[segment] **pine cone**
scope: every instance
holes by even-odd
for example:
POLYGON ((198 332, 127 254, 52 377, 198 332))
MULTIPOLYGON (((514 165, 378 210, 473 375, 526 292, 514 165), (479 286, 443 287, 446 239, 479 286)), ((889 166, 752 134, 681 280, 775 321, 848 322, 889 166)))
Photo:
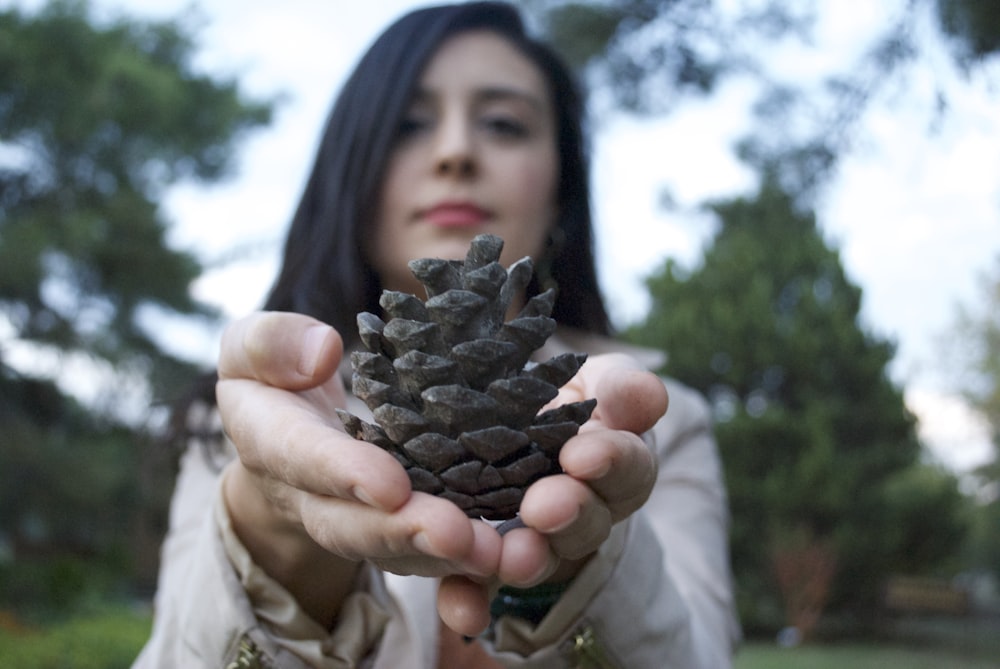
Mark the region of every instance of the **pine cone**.
POLYGON ((469 516, 501 521, 515 517, 526 488, 539 478, 561 472, 557 457, 562 446, 590 416, 597 402, 592 399, 537 413, 579 369, 587 355, 567 353, 535 365, 528 360, 553 332, 557 324, 550 316, 555 295, 552 289, 531 299, 514 319, 504 322, 511 300, 522 293, 532 274, 532 261, 526 257, 506 270, 498 262, 504 241, 493 235, 476 236, 464 262, 422 258, 409 263, 409 268, 427 290, 427 302, 408 294, 385 290, 379 300, 389 322, 367 312, 358 315, 360 338, 368 350, 351 354, 353 392, 373 411, 375 425, 339 409, 338 413, 349 435, 376 444, 393 454, 407 470, 414 490, 438 495, 455 503, 469 516))

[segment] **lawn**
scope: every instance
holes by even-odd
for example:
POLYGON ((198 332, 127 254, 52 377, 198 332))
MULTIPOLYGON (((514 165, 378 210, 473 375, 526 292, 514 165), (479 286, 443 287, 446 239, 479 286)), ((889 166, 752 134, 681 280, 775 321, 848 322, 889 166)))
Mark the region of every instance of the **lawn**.
MULTIPOLYGON (((16 667, 20 669, 61 669, 67 667, 78 669, 126 669, 148 636, 150 623, 148 613, 125 609, 117 609, 90 616, 85 616, 46 628, 33 629, 17 626, 0 615, 0 667, 16 667)), ((735 669, 897 669, 999 669, 1000 660, 990 656, 996 646, 983 644, 969 652, 947 651, 940 647, 926 648, 908 647, 900 643, 885 645, 853 643, 808 645, 789 649, 777 647, 774 643, 758 642, 746 643, 736 659, 735 669)))
POLYGON ((788 649, 778 647, 773 644, 749 643, 739 652, 734 669, 852 669, 999 669, 1000 659, 976 658, 955 652, 927 649, 912 649, 895 646, 848 644, 806 646, 788 649))
POLYGON ((148 614, 124 609, 119 609, 88 616, 84 616, 45 628, 30 628, 11 623, 12 619, 0 616, 0 667, 24 669, 128 669, 149 634, 150 619, 148 614))

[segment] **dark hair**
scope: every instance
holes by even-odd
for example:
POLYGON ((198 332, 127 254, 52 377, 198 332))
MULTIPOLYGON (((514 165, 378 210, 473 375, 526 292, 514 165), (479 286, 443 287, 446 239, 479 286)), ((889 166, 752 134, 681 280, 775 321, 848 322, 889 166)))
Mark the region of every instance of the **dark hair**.
MULTIPOLYGON (((381 183, 400 123, 406 113, 423 70, 438 48, 450 36, 470 30, 489 30, 508 40, 541 71, 549 84, 556 112, 560 161, 558 242, 548 249, 551 278, 560 286, 552 315, 560 324, 605 335, 612 329, 601 297, 595 269, 587 160, 582 131, 583 101, 570 71, 550 48, 528 36, 518 11, 504 2, 477 2, 431 7, 413 11, 389 26, 366 52, 343 87, 328 118, 314 164, 288 233, 281 270, 264 304, 265 309, 305 313, 331 324, 341 333, 348 348, 357 341, 356 314, 362 311, 379 312, 380 280, 365 256, 363 236, 374 220, 381 183)), ((528 298, 540 291, 537 278, 528 288, 528 298)))

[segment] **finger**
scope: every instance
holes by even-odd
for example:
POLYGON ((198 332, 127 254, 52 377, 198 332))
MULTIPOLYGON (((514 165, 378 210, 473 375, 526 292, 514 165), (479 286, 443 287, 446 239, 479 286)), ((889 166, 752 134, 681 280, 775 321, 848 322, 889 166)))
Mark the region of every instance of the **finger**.
POLYGON ((556 555, 562 558, 577 559, 596 551, 609 535, 613 522, 611 511, 602 499, 587 485, 569 476, 559 475, 541 479, 528 489, 521 506, 521 516, 525 524, 543 534, 556 555))
POLYGON ((499 569, 502 547, 502 538, 493 527, 480 520, 472 521, 474 536, 473 548, 463 560, 457 564, 463 571, 472 576, 481 578, 492 577, 496 575, 499 569))
POLYGON ((300 514, 304 528, 316 542, 328 550, 349 560, 398 561, 413 558, 432 558, 422 562, 414 559, 413 564, 436 565, 437 573, 445 573, 445 563, 467 561, 474 552, 477 533, 471 520, 452 503, 427 494, 413 494, 400 509, 388 513, 362 503, 315 495, 307 496, 301 503, 300 514))
POLYGON ((303 398, 253 381, 231 380, 218 382, 217 401, 229 436, 237 446, 244 465, 259 475, 265 475, 289 485, 316 494, 356 500, 387 511, 397 508, 408 499, 410 491, 409 477, 395 458, 379 447, 354 439, 331 425, 331 419, 321 414, 303 398))
POLYGON ((241 378, 258 380, 265 384, 291 390, 299 390, 315 386, 330 377, 339 365, 343 351, 343 343, 338 333, 332 328, 313 318, 298 314, 271 312, 262 312, 234 322, 225 329, 222 338, 218 371, 221 379, 241 378))
POLYGON ((641 434, 652 428, 666 412, 669 402, 668 394, 662 380, 650 372, 637 369, 622 368, 607 370, 597 382, 595 396, 597 400, 596 417, 605 427, 641 434))
MULTIPOLYGON (((464 550, 464 546, 451 551, 444 551, 434 545, 438 544, 428 532, 418 541, 413 541, 416 547, 427 552, 412 558, 405 557, 385 558, 371 561, 385 571, 401 574, 415 574, 427 576, 461 575, 468 576, 479 583, 496 576, 499 566, 501 550, 501 538, 493 528, 482 521, 466 519, 462 522, 471 522, 473 538, 471 548, 464 550)), ((446 529, 449 539, 453 539, 455 535, 446 529)), ((438 524, 439 529, 446 526, 438 524)))
POLYGON ((529 587, 543 581, 554 573, 559 563, 558 557, 553 552, 546 536, 533 528, 525 527, 509 531, 504 535, 501 555, 497 574, 501 582, 518 587, 529 587))
POLYGON ((597 405, 591 421, 586 425, 585 430, 595 424, 641 433, 651 428, 666 411, 668 402, 667 392, 661 379, 645 369, 633 358, 624 354, 604 354, 590 357, 571 380, 561 388, 557 396, 545 406, 551 407, 592 398, 597 398, 597 405))
POLYGON ((443 578, 438 588, 437 607, 439 615, 443 623, 456 632, 468 637, 475 637, 481 634, 490 624, 488 591, 486 586, 463 576, 451 575, 443 578))
POLYGON ((658 468, 656 457, 638 435, 621 430, 593 429, 579 434, 565 444, 560 453, 559 460, 564 473, 584 483, 600 497, 610 510, 613 520, 617 521, 629 515, 642 506, 648 498, 655 484, 658 468))

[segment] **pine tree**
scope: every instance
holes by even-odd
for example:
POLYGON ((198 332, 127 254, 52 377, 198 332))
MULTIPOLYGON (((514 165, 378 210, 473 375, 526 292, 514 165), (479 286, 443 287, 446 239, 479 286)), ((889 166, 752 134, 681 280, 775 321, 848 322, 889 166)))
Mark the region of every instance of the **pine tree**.
POLYGON ((979 487, 979 502, 975 507, 972 531, 969 535, 967 552, 971 563, 977 568, 991 570, 1000 580, 1000 256, 989 273, 981 277, 981 290, 974 302, 961 307, 955 329, 955 336, 962 345, 952 346, 941 355, 945 359, 960 358, 955 366, 962 374, 964 392, 971 405, 984 419, 992 446, 991 457, 972 473, 979 487))
MULTIPOLYGON (((189 384, 196 370, 190 362, 167 353, 143 315, 156 311, 183 317, 209 317, 212 312, 193 298, 188 288, 202 269, 196 254, 169 247, 168 222, 158 203, 167 188, 181 180, 217 181, 231 167, 234 147, 243 132, 269 121, 270 104, 247 100, 234 82, 211 77, 193 68, 194 44, 181 23, 93 19, 85 2, 56 1, 32 12, 0 7, 0 422, 5 432, 0 441, 0 543, 8 558, 0 571, 0 604, 53 604, 62 612, 70 609, 78 589, 121 579, 128 571, 125 543, 151 524, 137 521, 137 511, 154 503, 149 480, 140 485, 140 464, 151 452, 137 433, 150 392, 163 401, 189 384), (84 402, 65 390, 65 381, 107 393, 84 402), (85 562, 108 565, 109 579, 89 578, 79 570, 85 562), (124 401, 136 402, 128 416, 120 408, 124 401)), ((169 467, 150 479, 160 486, 171 486, 169 467)))
POLYGON ((721 225, 699 268, 686 273, 672 261, 647 281, 653 303, 648 318, 627 333, 636 342, 662 348, 670 354, 665 372, 705 393, 713 406, 733 514, 732 549, 743 615, 748 626, 778 624, 781 607, 776 597, 775 568, 790 556, 820 555, 835 562, 828 595, 830 605, 871 611, 884 575, 901 563, 904 542, 887 530, 894 518, 886 484, 917 461, 919 450, 913 419, 904 406, 902 395, 886 374, 894 346, 867 331, 859 320, 862 292, 846 278, 837 253, 821 237, 813 213, 797 210, 792 198, 767 179, 756 196, 712 205, 721 225))

